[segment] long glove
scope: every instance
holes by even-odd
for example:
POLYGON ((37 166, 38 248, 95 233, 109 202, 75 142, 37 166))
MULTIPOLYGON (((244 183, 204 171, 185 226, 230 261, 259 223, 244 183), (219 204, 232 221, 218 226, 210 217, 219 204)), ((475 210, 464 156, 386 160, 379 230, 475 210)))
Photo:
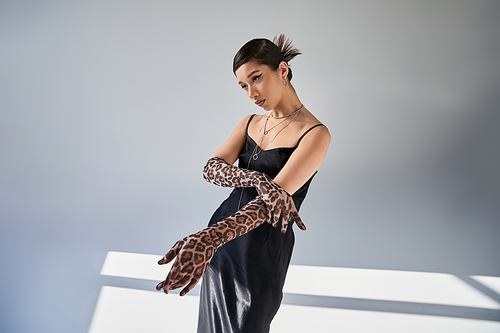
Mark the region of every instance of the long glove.
POLYGON ((227 218, 200 231, 184 238, 175 243, 171 250, 157 263, 161 265, 165 264, 176 258, 165 280, 159 283, 156 287, 157 290, 163 290, 166 294, 171 290, 179 288, 187 284, 180 294, 182 296, 189 292, 198 282, 208 267, 211 260, 216 250, 225 243, 248 232, 261 224, 267 219, 268 213, 264 201, 257 197, 244 206, 241 210, 227 218))
POLYGON ((258 194, 266 204, 269 218, 269 223, 276 227, 279 221, 279 217, 282 216, 282 224, 281 231, 285 233, 291 217, 302 231, 307 229, 301 220, 295 207, 292 197, 268 176, 261 172, 240 168, 228 163, 224 159, 217 157, 211 157, 208 161, 204 168, 203 176, 205 180, 219 186, 228 187, 255 187, 258 194))

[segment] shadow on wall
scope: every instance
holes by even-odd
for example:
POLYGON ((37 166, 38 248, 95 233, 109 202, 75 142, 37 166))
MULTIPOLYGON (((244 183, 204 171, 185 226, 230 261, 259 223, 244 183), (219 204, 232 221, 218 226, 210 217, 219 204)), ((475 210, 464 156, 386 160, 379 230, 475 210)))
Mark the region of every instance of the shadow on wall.
POLYGON ((456 176, 464 183, 465 188, 462 207, 465 214, 470 208, 489 208, 495 215, 493 221, 500 221, 500 178, 498 174, 500 167, 500 150, 498 146, 500 142, 500 97, 498 93, 499 81, 489 94, 485 94, 480 108, 474 112, 475 116, 456 144, 450 151, 448 164, 455 167, 450 172, 456 172, 456 176))

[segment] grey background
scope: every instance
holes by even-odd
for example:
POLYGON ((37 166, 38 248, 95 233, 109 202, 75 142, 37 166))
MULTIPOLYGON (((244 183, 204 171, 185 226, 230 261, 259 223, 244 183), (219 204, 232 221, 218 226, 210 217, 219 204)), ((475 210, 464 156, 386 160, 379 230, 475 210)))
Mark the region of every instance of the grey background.
POLYGON ((292 61, 293 83, 303 103, 329 127, 333 139, 329 151, 300 214, 308 227, 308 232, 298 232, 293 264, 386 269, 500 276, 500 130, 500 1, 252 1, 3 1, 0 5, 0 243, 1 253, 0 332, 87 332, 101 286, 107 282, 99 274, 107 251, 163 254, 179 238, 202 228, 228 191, 205 183, 200 175, 204 164, 246 114, 260 112, 239 88, 230 68, 234 54, 248 39, 286 33, 303 54, 292 61))

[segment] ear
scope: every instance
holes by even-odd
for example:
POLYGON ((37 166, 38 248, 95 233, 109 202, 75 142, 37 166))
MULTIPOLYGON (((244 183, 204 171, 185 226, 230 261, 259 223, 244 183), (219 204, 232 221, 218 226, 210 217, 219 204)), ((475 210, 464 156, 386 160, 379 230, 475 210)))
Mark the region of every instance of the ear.
POLYGON ((281 79, 283 79, 287 78, 289 70, 287 63, 285 61, 281 61, 278 68, 278 72, 281 77, 281 79))

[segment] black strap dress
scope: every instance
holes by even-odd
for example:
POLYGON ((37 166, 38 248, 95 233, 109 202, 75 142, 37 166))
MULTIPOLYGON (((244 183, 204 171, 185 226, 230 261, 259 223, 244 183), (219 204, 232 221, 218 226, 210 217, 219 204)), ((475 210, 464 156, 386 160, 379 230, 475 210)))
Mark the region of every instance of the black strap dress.
MULTIPOLYGON (((198 326, 198 333, 260 333, 269 332, 271 322, 281 304, 283 287, 294 244, 294 235, 291 224, 284 235, 279 227, 275 228, 268 223, 264 223, 253 230, 227 243, 217 250, 211 261, 210 265, 203 277, 201 287, 198 326)), ((248 120, 246 143, 239 156, 239 167, 262 172, 273 178, 280 172, 304 136, 313 128, 322 124, 315 125, 303 134, 295 147, 277 148, 261 151, 257 160, 251 158, 257 144, 248 134, 248 127, 253 117, 248 120)), ((235 213, 242 207, 257 196, 256 188, 235 188, 228 197, 214 213, 209 223, 211 225, 235 213)), ((292 197, 298 211, 305 197, 314 174, 292 197)))

